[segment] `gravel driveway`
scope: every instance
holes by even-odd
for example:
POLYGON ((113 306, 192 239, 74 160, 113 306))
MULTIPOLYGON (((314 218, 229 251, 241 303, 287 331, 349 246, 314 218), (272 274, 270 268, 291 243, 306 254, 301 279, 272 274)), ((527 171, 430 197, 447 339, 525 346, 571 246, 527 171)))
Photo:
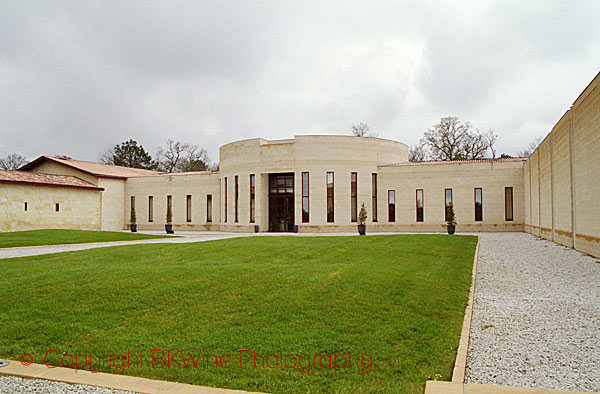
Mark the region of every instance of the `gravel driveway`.
POLYGON ((469 350, 467 360, 466 382, 541 388, 589 391, 600 391, 600 264, 597 259, 583 255, 579 252, 524 233, 482 233, 480 237, 480 243, 469 350))

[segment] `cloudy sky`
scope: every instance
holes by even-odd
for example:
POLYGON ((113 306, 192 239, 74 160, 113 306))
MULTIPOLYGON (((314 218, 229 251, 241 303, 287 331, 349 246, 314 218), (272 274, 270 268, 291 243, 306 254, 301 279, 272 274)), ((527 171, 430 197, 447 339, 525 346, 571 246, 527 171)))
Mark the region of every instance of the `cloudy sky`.
POLYGON ((218 159, 218 146, 241 138, 290 138, 296 134, 349 134, 352 123, 365 122, 382 137, 413 144, 443 116, 455 115, 483 130, 492 128, 498 133, 497 151, 515 154, 537 136, 546 134, 600 69, 600 1, 593 1, 421 1, 189 1, 41 1, 7 0, 0 2, 0 157, 15 151, 31 159, 43 154, 64 154, 84 160, 96 160, 101 150, 132 137, 153 154, 166 137, 206 147, 213 161, 218 159))

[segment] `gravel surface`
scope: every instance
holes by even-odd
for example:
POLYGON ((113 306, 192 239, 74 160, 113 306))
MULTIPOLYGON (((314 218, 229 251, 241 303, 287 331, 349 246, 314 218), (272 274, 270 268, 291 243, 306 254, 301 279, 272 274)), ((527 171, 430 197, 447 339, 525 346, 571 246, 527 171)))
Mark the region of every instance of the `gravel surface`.
POLYGON ((86 393, 99 394, 111 394, 116 393, 131 394, 131 392, 125 391, 108 389, 99 387, 77 384, 71 384, 40 379, 28 379, 12 376, 4 376, 0 375, 0 393, 48 393, 75 393, 82 394, 86 393))
POLYGON ((466 382, 540 388, 589 391, 600 391, 600 264, 598 260, 576 251, 524 233, 482 233, 480 237, 480 243, 470 340, 467 361, 466 382))
POLYGON ((7 248, 0 248, 0 259, 4 258, 21 257, 37 255, 50 254, 64 252, 91 249, 95 248, 126 245, 143 244, 170 243, 182 243, 199 242, 229 238, 251 235, 242 233, 223 233, 217 234, 195 233, 187 233, 180 237, 127 241, 104 242, 80 244, 69 244, 27 247, 7 248))

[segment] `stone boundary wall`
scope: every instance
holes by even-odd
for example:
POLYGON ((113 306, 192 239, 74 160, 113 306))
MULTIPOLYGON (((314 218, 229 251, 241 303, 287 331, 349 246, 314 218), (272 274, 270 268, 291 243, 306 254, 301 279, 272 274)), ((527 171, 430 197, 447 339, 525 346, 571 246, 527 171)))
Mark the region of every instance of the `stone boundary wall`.
POLYGON ((596 257, 600 257, 600 72, 557 123, 524 165, 525 231, 532 234, 584 252, 596 257))

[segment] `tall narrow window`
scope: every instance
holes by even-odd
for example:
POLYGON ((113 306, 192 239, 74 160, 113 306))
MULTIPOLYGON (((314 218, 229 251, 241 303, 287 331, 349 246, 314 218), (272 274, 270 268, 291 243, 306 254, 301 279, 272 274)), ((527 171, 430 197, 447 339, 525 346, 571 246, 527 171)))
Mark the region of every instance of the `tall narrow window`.
POLYGON ((58 212, 60 211, 60 205, 59 203, 55 203, 55 211, 58 212))
POLYGON ((373 222, 377 222, 377 174, 373 172, 372 177, 372 220, 373 222))
POLYGON ((24 211, 28 211, 28 203, 26 202, 24 202, 24 211))
POLYGON ((234 190, 234 221, 237 223, 239 219, 239 212, 238 208, 239 204, 239 187, 238 176, 236 175, 234 179, 235 179, 234 190))
POLYGON ((186 198, 186 222, 191 222, 192 220, 192 195, 187 195, 186 198))
POLYGON ((302 222, 305 223, 309 222, 309 172, 302 172, 302 222))
POLYGON ((357 215, 358 211, 357 206, 357 173, 352 171, 351 176, 351 183, 350 187, 351 191, 350 195, 351 201, 351 222, 357 222, 357 215))
POLYGON ((153 222, 153 196, 149 196, 148 199, 148 220, 149 222, 153 222))
POLYGON ((330 223, 334 222, 334 172, 327 172, 327 179, 326 177, 327 183, 327 222, 330 223))
POLYGON ((511 187, 505 187, 505 220, 508 221, 513 221, 513 188, 511 187))
POLYGON ((227 223, 228 211, 228 191, 227 184, 228 186, 227 178, 228 177, 224 177, 224 222, 227 223))
POLYGON ((206 217, 206 222, 212 222, 212 195, 208 194, 207 196, 206 217))
POLYGON ((388 190, 388 222, 395 222, 395 190, 388 190))
POLYGON ((130 199, 130 210, 136 211, 135 210, 135 196, 131 196, 130 199))
POLYGON ((450 203, 453 203, 452 190, 453 189, 445 189, 445 221, 448 221, 448 210, 450 203))
MULTIPOLYGON (((170 211, 172 216, 172 196, 171 195, 167 195, 167 215, 170 211)), ((172 217, 169 219, 171 219, 172 222, 172 217)))
POLYGON ((254 223, 255 221, 255 174, 250 174, 250 220, 249 218, 250 223, 254 223))
POLYGON ((423 194, 423 190, 421 189, 417 189, 416 192, 416 221, 419 222, 423 222, 424 220, 424 207, 423 194))
POLYGON ((475 221, 482 221, 483 219, 482 204, 482 189, 480 188, 475 188, 474 191, 475 213, 475 221))

